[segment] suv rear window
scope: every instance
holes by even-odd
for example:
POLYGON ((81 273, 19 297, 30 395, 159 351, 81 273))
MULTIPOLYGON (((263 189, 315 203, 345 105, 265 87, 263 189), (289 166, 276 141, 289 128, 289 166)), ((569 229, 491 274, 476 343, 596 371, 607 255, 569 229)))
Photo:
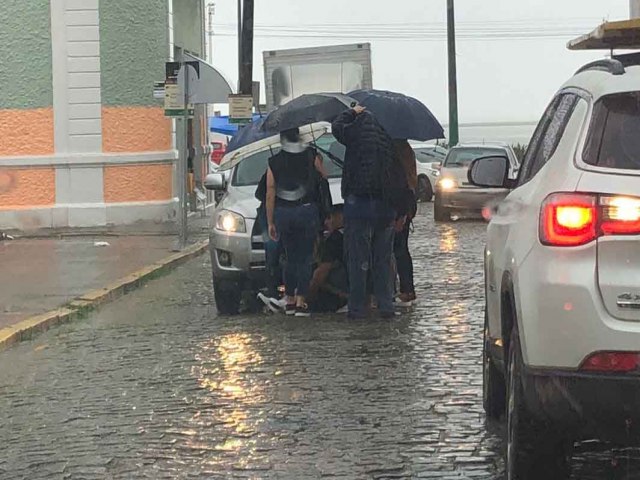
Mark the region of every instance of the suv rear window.
POLYGON ((583 156, 585 163, 595 166, 618 169, 640 170, 640 92, 632 92, 609 95, 602 98, 595 104, 593 116, 583 156))
POLYGON ((445 167, 467 167, 477 158, 495 155, 506 155, 506 151, 504 149, 494 148, 482 148, 462 147, 450 150, 444 164, 445 167))

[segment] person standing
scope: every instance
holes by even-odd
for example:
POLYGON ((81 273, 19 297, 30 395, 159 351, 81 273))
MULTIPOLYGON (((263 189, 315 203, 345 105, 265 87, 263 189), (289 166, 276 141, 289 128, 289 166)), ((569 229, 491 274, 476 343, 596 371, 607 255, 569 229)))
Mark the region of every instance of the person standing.
POLYGON ((312 274, 313 256, 314 245, 320 229, 319 190, 322 168, 322 159, 312 148, 301 142, 298 128, 281 132, 282 150, 269 159, 267 174, 267 215, 269 236, 275 241, 280 240, 286 256, 284 275, 286 308, 286 314, 301 317, 309 317, 309 310, 305 300, 312 274))
POLYGON ((368 281, 371 277, 380 315, 385 318, 394 317, 392 269, 392 260, 395 211, 386 194, 386 180, 395 159, 395 150, 392 140, 373 115, 360 105, 337 116, 332 125, 332 132, 336 139, 346 147, 342 180, 342 194, 344 201, 345 245, 349 282, 348 318, 365 318, 368 312, 369 302, 368 281))
MULTIPOLYGON (((395 228, 394 251, 400 286, 400 293, 397 299, 397 306, 410 307, 416 298, 414 284, 413 263, 408 244, 411 224, 417 212, 417 204, 415 201, 407 205, 405 212, 398 212, 395 228)), ((403 170, 397 173, 406 175, 407 186, 412 193, 414 199, 417 186, 417 173, 415 152, 407 140, 393 140, 397 155, 403 170)))

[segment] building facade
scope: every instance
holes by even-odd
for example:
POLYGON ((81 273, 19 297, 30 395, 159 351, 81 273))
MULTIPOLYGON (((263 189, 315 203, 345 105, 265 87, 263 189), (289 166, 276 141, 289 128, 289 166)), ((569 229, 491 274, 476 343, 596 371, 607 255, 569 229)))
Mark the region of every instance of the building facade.
POLYGON ((164 117, 163 101, 153 98, 153 84, 165 78, 165 63, 184 50, 202 59, 204 52, 204 1, 198 0, 2 0, 0 7, 0 115, 0 230, 91 227, 128 224, 144 221, 165 222, 175 219, 176 122, 164 117))

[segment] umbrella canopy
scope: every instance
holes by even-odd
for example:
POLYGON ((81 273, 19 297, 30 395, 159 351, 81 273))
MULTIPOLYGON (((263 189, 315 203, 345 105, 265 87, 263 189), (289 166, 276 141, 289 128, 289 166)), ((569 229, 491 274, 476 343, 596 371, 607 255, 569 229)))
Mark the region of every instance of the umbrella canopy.
POLYGON ((345 95, 337 93, 319 93, 315 94, 306 94, 296 98, 274 110, 267 116, 263 125, 263 129, 270 131, 275 131, 279 132, 318 122, 330 122, 346 109, 354 106, 358 103, 353 99, 345 95))
MULTIPOLYGON (((276 149, 280 147, 280 134, 275 134, 271 133, 269 136, 237 148, 231 152, 227 152, 221 161, 219 166, 218 171, 230 170, 244 159, 250 156, 264 151, 276 149)), ((305 143, 310 143, 330 131, 330 124, 325 122, 321 122, 300 127, 300 133, 301 141, 305 143)))
POLYGON ((264 122, 264 118, 260 118, 239 129, 230 141, 226 149, 227 154, 232 152, 242 147, 277 134, 277 132, 266 131, 262 129, 262 125, 264 122))
POLYGON ((375 115, 377 119, 390 136, 395 139, 409 139, 423 141, 444 138, 444 130, 440 123, 425 105, 415 98, 394 92, 374 90, 358 90, 348 94, 356 100, 369 111, 375 115))

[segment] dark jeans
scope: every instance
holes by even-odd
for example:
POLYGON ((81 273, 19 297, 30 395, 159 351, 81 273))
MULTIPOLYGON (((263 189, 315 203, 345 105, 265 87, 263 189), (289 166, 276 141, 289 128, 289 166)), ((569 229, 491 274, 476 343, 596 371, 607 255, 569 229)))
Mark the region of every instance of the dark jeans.
POLYGON ((394 312, 393 301, 392 258, 394 233, 393 224, 394 212, 382 204, 375 206, 376 201, 348 198, 345 207, 345 245, 349 279, 349 315, 355 317, 364 317, 368 311, 369 293, 367 288, 368 276, 372 281, 374 294, 378 304, 379 311, 386 313, 394 312))
POLYGON ((403 230, 395 233, 394 248, 394 252, 398 276, 400 281, 400 292, 404 294, 412 294, 415 292, 414 287, 413 264, 408 245, 408 241, 410 230, 410 221, 407 221, 404 226, 403 230))
POLYGON ((288 207, 276 206, 275 213, 276 228, 286 257, 284 275, 286 295, 291 296, 297 295, 306 296, 312 275, 314 245, 319 232, 319 212, 316 204, 306 204, 301 206, 288 207))
POLYGON ((269 236, 268 231, 268 225, 265 208, 262 205, 258 210, 256 221, 253 234, 260 233, 263 240, 265 252, 265 262, 266 278, 267 296, 275 298, 279 296, 278 288, 282 283, 282 279, 283 275, 280 263, 280 258, 282 251, 281 242, 272 240, 269 236))

